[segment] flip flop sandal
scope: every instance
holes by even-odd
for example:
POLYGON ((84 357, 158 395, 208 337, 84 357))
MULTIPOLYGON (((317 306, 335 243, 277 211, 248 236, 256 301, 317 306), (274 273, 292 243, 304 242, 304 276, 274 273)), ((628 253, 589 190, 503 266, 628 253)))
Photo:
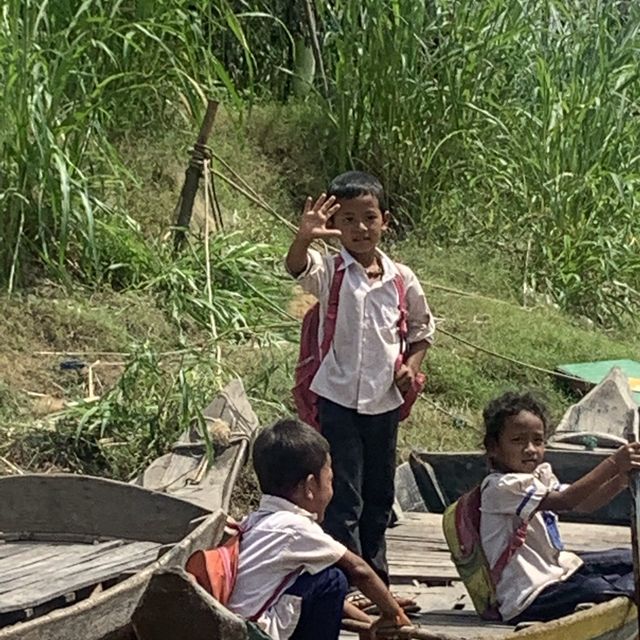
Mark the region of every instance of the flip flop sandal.
POLYGON ((346 596, 346 601, 360 610, 364 611, 367 608, 374 606, 371 600, 359 592, 354 592, 346 596))

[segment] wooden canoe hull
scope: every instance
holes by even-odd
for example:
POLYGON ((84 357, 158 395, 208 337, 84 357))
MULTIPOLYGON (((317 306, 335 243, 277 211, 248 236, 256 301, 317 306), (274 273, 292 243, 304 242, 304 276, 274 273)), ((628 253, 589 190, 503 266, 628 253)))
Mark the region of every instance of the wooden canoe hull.
POLYGON ((222 510, 210 515, 178 544, 165 553, 157 562, 120 583, 100 593, 69 607, 55 610, 47 615, 0 629, 0 640, 123 640, 132 638, 131 617, 154 572, 165 567, 183 566, 190 555, 197 549, 209 548, 219 543, 223 533, 227 515, 222 510))
POLYGON ((634 640, 638 638, 638 630, 637 611, 635 605, 629 600, 625 598, 617 598, 611 601, 551 622, 538 624, 506 636, 504 640, 634 640))
POLYGON ((189 427, 169 454, 152 463, 136 484, 69 474, 33 474, 0 478, 0 544, 9 543, 0 554, 0 561, 8 572, 0 583, 0 640, 127 640, 134 639, 131 618, 154 572, 170 568, 182 568, 194 550, 215 547, 222 538, 231 492, 248 452, 250 440, 258 424, 240 380, 233 380, 204 411, 205 421, 218 418, 229 426, 232 441, 218 449, 211 465, 197 428, 189 427), (14 558, 29 557, 31 563, 26 570, 14 558), (78 568, 76 548, 84 563, 78 568))

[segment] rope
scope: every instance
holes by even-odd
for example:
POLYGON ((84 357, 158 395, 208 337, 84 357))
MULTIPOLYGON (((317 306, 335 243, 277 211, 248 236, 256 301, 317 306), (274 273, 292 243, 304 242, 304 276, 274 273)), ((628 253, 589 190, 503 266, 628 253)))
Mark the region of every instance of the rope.
POLYGON ((520 366, 534 370, 538 372, 573 381, 584 383, 583 379, 556 371, 530 364, 480 346, 465 339, 442 328, 438 328, 438 331, 451 338, 473 349, 496 358, 501 359, 520 366))

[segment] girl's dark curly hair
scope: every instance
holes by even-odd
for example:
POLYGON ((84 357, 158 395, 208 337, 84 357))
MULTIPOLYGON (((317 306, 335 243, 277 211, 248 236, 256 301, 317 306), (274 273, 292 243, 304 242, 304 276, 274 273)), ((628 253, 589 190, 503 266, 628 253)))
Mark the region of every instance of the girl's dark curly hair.
POLYGON ((527 411, 537 416, 543 423, 545 436, 547 436, 550 426, 550 420, 546 405, 530 392, 521 393, 507 392, 489 402, 483 412, 485 431, 483 443, 486 450, 492 444, 496 444, 503 429, 507 418, 517 415, 522 411, 527 411))

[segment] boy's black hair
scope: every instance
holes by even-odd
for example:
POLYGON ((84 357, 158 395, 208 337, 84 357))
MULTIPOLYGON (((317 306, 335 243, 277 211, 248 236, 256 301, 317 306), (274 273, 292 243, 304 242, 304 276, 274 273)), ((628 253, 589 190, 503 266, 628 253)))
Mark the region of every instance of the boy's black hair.
POLYGON ((287 498, 300 482, 311 474, 317 477, 325 464, 330 451, 328 441, 313 429, 295 418, 279 420, 260 432, 253 445, 253 464, 262 493, 287 498))
POLYGON ((547 435, 550 425, 550 418, 546 407, 543 402, 530 392, 521 393, 507 392, 489 402, 483 412, 485 431, 483 443, 486 450, 492 444, 496 444, 503 429, 507 418, 518 415, 521 411, 527 411, 537 416, 543 423, 545 436, 547 435))
POLYGON ((334 178, 330 184, 327 193, 328 196, 333 196, 339 199, 350 199, 364 195, 371 195, 377 198, 380 209, 383 214, 388 210, 388 204, 384 189, 380 181, 374 176, 364 172, 358 171, 349 171, 334 178))

